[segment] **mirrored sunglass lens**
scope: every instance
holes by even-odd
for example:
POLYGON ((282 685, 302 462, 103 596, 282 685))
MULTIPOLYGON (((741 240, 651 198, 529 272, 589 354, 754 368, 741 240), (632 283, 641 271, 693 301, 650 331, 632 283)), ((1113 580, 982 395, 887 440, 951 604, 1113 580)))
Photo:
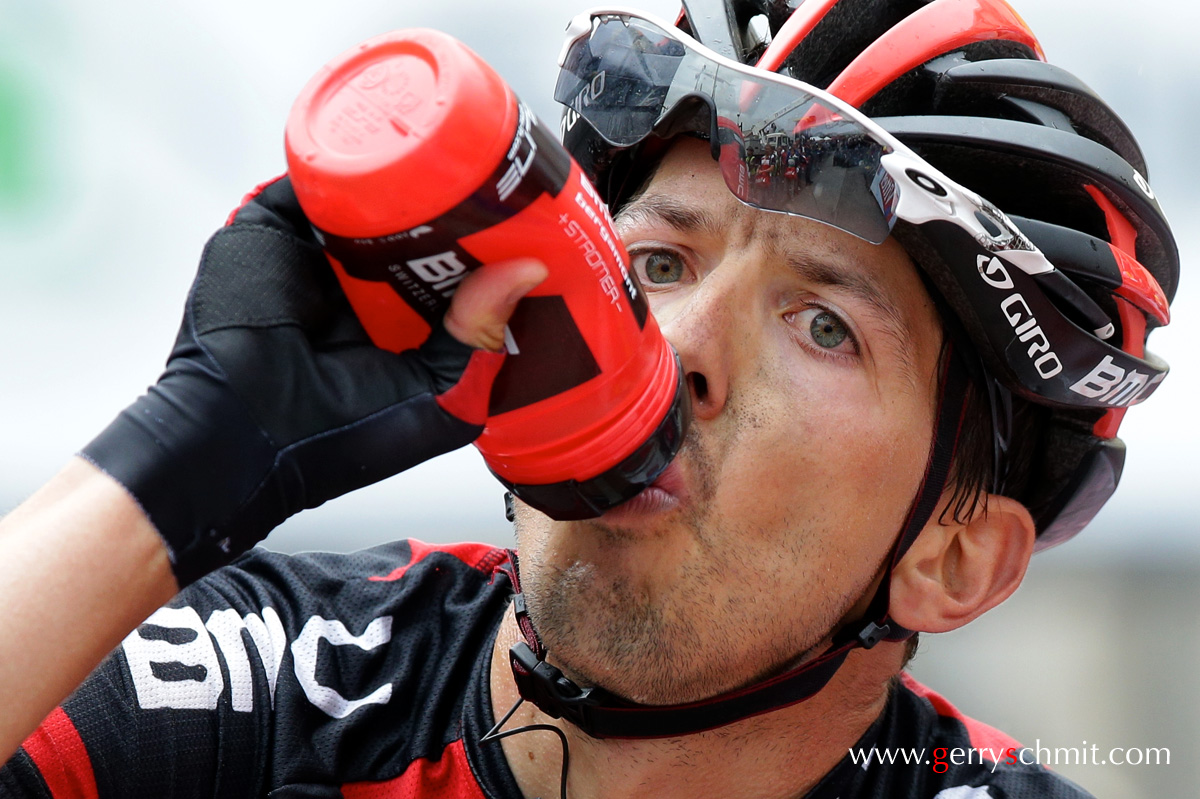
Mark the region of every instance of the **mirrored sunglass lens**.
POLYGON ((746 203, 765 209, 782 211, 825 222, 876 244, 885 240, 894 222, 897 188, 880 161, 888 149, 868 134, 860 125, 800 89, 741 76, 736 87, 731 80, 719 104, 718 139, 722 173, 731 191, 746 203))
POLYGON ((591 34, 580 39, 568 53, 554 97, 585 119, 609 142, 621 147, 638 143, 681 101, 698 95, 710 99, 715 108, 719 166, 726 184, 739 199, 758 208, 787 212, 830 224, 874 243, 883 242, 894 224, 897 187, 880 162, 889 150, 859 124, 798 86, 765 80, 687 49, 683 43, 656 25, 635 17, 608 15, 596 18, 591 34))
POLYGON ((662 114, 665 97, 680 64, 687 52, 680 43, 652 24, 632 18, 608 16, 595 21, 591 35, 582 39, 572 47, 561 70, 555 92, 555 99, 586 119, 599 133, 615 145, 626 146, 636 143, 649 134, 662 114))

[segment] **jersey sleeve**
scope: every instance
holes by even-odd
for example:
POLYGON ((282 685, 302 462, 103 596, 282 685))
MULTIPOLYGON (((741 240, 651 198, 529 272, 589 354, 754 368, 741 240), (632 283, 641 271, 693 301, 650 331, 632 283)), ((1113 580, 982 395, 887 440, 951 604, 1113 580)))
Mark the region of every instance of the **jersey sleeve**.
POLYGON ((348 555, 317 553, 289 556, 257 549, 189 587, 139 626, 40 727, 0 771, 0 797, 169 799, 189 797, 338 796, 345 781, 394 777, 411 759, 441 750, 443 730, 429 731, 425 714, 406 715, 397 708, 443 704, 428 711, 451 726, 460 713, 461 691, 440 688, 449 674, 457 680, 486 644, 508 589, 489 582, 493 567, 508 554, 487 545, 430 546, 416 541, 399 541, 348 555))
POLYGON ((0 772, 0 797, 130 797, 257 796, 263 758, 268 750, 273 695, 286 638, 281 610, 291 601, 276 585, 251 577, 273 559, 275 578, 284 577, 286 561, 258 552, 190 587, 142 623, 25 742, 16 756, 0 772))

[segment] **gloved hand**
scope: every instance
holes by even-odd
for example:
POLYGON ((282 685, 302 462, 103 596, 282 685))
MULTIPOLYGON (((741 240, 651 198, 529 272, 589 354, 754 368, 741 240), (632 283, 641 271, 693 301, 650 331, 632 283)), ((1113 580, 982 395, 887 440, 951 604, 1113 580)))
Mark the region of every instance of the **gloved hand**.
POLYGON ((81 455, 126 487, 143 508, 167 545, 177 583, 182 587, 248 549, 289 516, 473 441, 481 433, 491 384, 504 354, 475 348, 463 342, 499 349, 504 324, 520 297, 545 277, 545 267, 535 261, 514 261, 480 269, 460 285, 445 319, 420 349, 397 355, 374 347, 354 315, 285 177, 263 187, 207 244, 185 308, 182 326, 162 378, 83 450, 81 455))

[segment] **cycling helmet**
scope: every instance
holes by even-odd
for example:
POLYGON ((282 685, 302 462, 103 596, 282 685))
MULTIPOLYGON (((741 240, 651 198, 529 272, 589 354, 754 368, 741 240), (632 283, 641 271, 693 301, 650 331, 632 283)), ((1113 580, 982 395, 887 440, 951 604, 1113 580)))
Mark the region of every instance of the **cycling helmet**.
MULTIPOLYGON (((924 480, 889 556, 893 568, 941 500, 973 380, 991 407, 994 448, 993 490, 1022 500, 1034 516, 1040 549, 1065 540, 1085 526, 1116 488, 1125 454, 1116 432, 1126 408, 1148 397, 1167 373, 1167 365, 1143 349, 1149 330, 1167 323, 1178 276, 1178 253, 1169 227, 1146 178, 1145 161, 1129 129, 1083 82, 1049 62, 1026 23, 1002 0, 686 0, 674 24, 629 10, 609 9, 579 15, 569 28, 555 97, 564 105, 563 142, 615 211, 637 190, 677 134, 706 137, 729 190, 749 205, 806 216, 877 243, 894 234, 913 259, 943 310, 950 356, 943 359, 938 414, 924 480), (805 155, 805 181, 752 180, 750 172, 781 146, 805 155), (1033 471, 1017 487, 1005 484, 1017 460, 1033 471), (1037 432, 1012 429, 1033 418, 1037 432)), ((598 687, 582 689, 551 665, 526 611, 515 567, 516 617, 525 639, 510 651, 520 695, 596 737, 658 737, 700 731, 802 701, 823 688, 852 649, 912 635, 888 618, 889 568, 863 619, 831 632, 832 644, 824 653, 768 680, 704 701, 666 707, 637 706, 598 687)))
MULTIPOLYGON (((1004 0, 685 0, 676 26, 723 57, 820 88, 858 109, 948 177, 993 203, 1054 268, 987 271, 993 254, 975 246, 966 230, 934 219, 918 225, 900 219, 892 231, 918 264, 981 362, 993 408, 996 460, 992 489, 1023 501, 1035 517, 1039 549, 1064 541, 1082 529, 1115 490, 1124 459, 1124 445, 1116 436, 1125 408, 1148 397, 1167 372, 1166 364, 1143 349, 1149 331, 1167 321, 1178 278, 1178 252, 1166 219, 1147 180, 1144 157, 1126 125, 1091 89, 1064 69, 1048 63, 1035 36, 1004 0), (1040 433, 1031 445, 1012 429, 1011 396, 1038 407, 1040 433), (1029 473, 1016 490, 1005 484, 1015 437, 1029 473)), ((727 140, 728 116, 700 91, 678 98, 669 109, 655 96, 661 112, 648 136, 632 144, 597 128, 575 94, 565 65, 556 98, 568 105, 562 126, 564 143, 615 211, 641 183, 669 138, 684 131, 727 140)), ((611 63, 592 67, 605 72, 610 85, 619 82, 611 63)))

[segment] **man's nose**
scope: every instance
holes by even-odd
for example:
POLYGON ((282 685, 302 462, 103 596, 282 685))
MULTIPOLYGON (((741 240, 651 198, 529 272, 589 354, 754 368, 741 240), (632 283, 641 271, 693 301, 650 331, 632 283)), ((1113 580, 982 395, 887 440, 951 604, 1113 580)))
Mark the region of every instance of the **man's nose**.
POLYGON ((749 319, 738 329, 737 314, 737 286, 715 271, 704 278, 686 297, 673 304, 660 322, 664 334, 678 353, 691 396, 693 417, 700 419, 713 419, 721 413, 727 403, 740 340, 750 336, 749 319))

